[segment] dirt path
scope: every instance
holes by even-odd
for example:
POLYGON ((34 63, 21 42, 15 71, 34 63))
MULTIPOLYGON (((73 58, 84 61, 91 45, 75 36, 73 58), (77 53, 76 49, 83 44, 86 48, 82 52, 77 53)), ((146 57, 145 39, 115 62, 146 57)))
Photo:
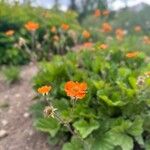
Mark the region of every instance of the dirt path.
POLYGON ((25 66, 22 68, 21 75, 21 81, 18 83, 10 86, 6 85, 4 81, 0 79, 0 104, 4 106, 0 108, 0 130, 4 130, 6 131, 8 135, 4 137, 0 138, 0 150, 48 150, 50 149, 47 143, 47 140, 45 136, 38 132, 33 129, 32 124, 32 120, 31 116, 28 111, 32 103, 33 103, 32 98, 33 98, 35 93, 33 92, 31 78, 32 80, 33 75, 35 75, 37 71, 37 67, 34 66, 36 65, 28 65, 30 66, 25 66))

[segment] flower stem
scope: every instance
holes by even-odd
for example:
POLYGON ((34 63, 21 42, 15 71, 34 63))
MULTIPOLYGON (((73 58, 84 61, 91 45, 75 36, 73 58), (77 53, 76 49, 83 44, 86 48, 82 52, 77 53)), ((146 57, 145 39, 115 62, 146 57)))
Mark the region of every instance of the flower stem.
POLYGON ((69 123, 65 123, 59 116, 59 115, 55 113, 55 118, 61 123, 69 130, 72 135, 75 135, 75 133, 71 128, 69 123))

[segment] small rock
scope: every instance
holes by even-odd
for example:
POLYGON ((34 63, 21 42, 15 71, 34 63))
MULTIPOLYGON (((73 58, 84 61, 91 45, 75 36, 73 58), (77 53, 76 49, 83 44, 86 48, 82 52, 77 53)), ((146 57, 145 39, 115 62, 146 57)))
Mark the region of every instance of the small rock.
POLYGON ((1 131, 0 129, 0 138, 6 137, 8 134, 8 132, 7 131, 2 129, 1 131))
POLYGON ((26 112, 26 114, 25 112, 23 116, 26 118, 27 118, 31 115, 30 114, 26 112))
POLYGON ((21 96, 18 92, 16 95, 15 93, 15 97, 18 98, 21 96))
POLYGON ((8 112, 10 115, 13 111, 13 110, 11 106, 10 109, 9 108, 8 112))
POLYGON ((28 132, 30 137, 31 136, 35 133, 33 132, 35 131, 31 130, 28 132))
POLYGON ((8 123, 8 121, 6 120, 2 120, 1 122, 3 126, 6 126, 8 123))
POLYGON ((20 107, 21 103, 19 102, 15 105, 18 107, 20 107))
POLYGON ((8 99, 9 97, 10 96, 6 95, 5 94, 4 99, 8 99))

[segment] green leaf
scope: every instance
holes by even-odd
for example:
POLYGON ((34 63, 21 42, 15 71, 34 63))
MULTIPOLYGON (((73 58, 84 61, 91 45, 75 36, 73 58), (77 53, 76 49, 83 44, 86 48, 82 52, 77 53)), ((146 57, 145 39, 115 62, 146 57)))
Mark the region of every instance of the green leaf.
POLYGON ((92 83, 96 89, 100 89, 104 87, 105 82, 103 81, 92 80, 91 79, 92 83))
MULTIPOLYGON (((101 67, 101 59, 100 61, 99 57, 97 57, 91 62, 92 66, 92 70, 94 73, 98 73, 100 71, 101 67)), ((103 63, 105 63, 104 61, 103 63)))
POLYGON ((119 68, 118 73, 119 77, 124 78, 126 78, 131 72, 132 71, 128 68, 122 67, 123 68, 119 68))
POLYGON ((97 138, 96 139, 94 143, 93 142, 92 150, 114 150, 114 145, 113 145, 110 137, 107 133, 103 135, 102 135, 97 138))
POLYGON ((150 132, 150 113, 144 116, 144 126, 143 124, 145 131, 146 131, 150 132))
POLYGON ((39 119, 36 123, 36 128, 41 131, 50 133, 50 134, 53 138, 57 133, 60 127, 60 126, 56 120, 52 118, 43 118, 39 119))
POLYGON ((88 135, 92 133, 92 131, 93 131, 99 128, 100 126, 98 121, 92 119, 88 122, 82 119, 83 120, 80 120, 74 123, 73 126, 74 126, 76 130, 78 130, 82 137, 82 138, 86 138, 88 135))
POLYGON ((145 150, 150 150, 150 139, 147 139, 145 143, 145 150))
POLYGON ((118 101, 113 101, 110 99, 105 95, 98 95, 98 97, 102 100, 109 106, 121 106, 125 105, 125 103, 121 101, 117 100, 118 101))
POLYGON ((135 78, 133 77, 129 77, 128 80, 132 88, 136 89, 137 86, 136 83, 137 82, 135 78))
POLYGON ((133 142, 132 138, 127 135, 122 133, 110 132, 109 131, 109 135, 111 139, 111 143, 115 146, 119 146, 123 149, 121 150, 133 150, 133 142))
POLYGON ((68 109, 69 105, 68 101, 66 99, 62 99, 58 100, 56 98, 53 102, 53 104, 59 111, 63 111, 68 109))
POLYGON ((133 124, 130 120, 125 120, 121 119, 115 122, 114 123, 113 127, 112 128, 108 133, 111 139, 112 144, 115 146, 119 146, 123 149, 121 150, 132 150, 133 148, 133 140, 128 134, 129 130, 131 129, 133 124))
POLYGON ((144 145, 144 140, 142 136, 143 135, 135 137, 135 140, 143 149, 144 145))
POLYGON ((118 120, 115 122, 113 127, 112 127, 111 131, 117 133, 121 133, 126 134, 130 127, 131 127, 132 123, 131 121, 127 120, 119 119, 121 120, 118 120))
POLYGON ((39 101, 38 102, 34 104, 30 107, 30 111, 31 111, 33 116, 36 118, 42 118, 43 117, 43 113, 42 113, 45 107, 45 104, 43 102, 39 101))
POLYGON ((71 141, 72 142, 65 143, 63 146, 62 150, 84 150, 82 141, 78 138, 77 137, 73 137, 71 141))
POLYGON ((137 117, 130 128, 129 127, 128 133, 135 137, 140 136, 141 136, 141 135, 143 132, 143 123, 144 121, 141 117, 137 117))

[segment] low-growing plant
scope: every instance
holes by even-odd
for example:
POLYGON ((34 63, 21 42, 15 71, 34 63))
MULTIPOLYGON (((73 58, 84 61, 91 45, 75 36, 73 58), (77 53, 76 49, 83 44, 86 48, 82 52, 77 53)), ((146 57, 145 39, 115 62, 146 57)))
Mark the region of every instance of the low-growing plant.
POLYGON ((149 150, 150 136, 150 110, 149 112, 150 102, 149 98, 150 92, 150 66, 145 61, 146 57, 143 52, 133 52, 123 51, 116 47, 109 48, 104 50, 96 46, 95 49, 82 51, 77 53, 69 53, 64 56, 55 56, 51 62, 52 63, 41 63, 38 74, 34 79, 34 88, 37 89, 40 94, 44 94, 44 96, 38 95, 40 100, 32 106, 33 115, 35 118, 35 125, 38 130, 49 133, 51 143, 57 144, 59 143, 63 143, 62 148, 64 150, 75 150, 77 149, 82 150, 86 149, 95 150, 114 150, 118 149, 127 150, 131 150, 144 149, 149 150))
POLYGON ((15 66, 7 66, 8 67, 4 67, 2 70, 2 72, 7 83, 8 82, 10 84, 14 83, 18 81, 19 81, 20 77, 20 68, 15 66))

